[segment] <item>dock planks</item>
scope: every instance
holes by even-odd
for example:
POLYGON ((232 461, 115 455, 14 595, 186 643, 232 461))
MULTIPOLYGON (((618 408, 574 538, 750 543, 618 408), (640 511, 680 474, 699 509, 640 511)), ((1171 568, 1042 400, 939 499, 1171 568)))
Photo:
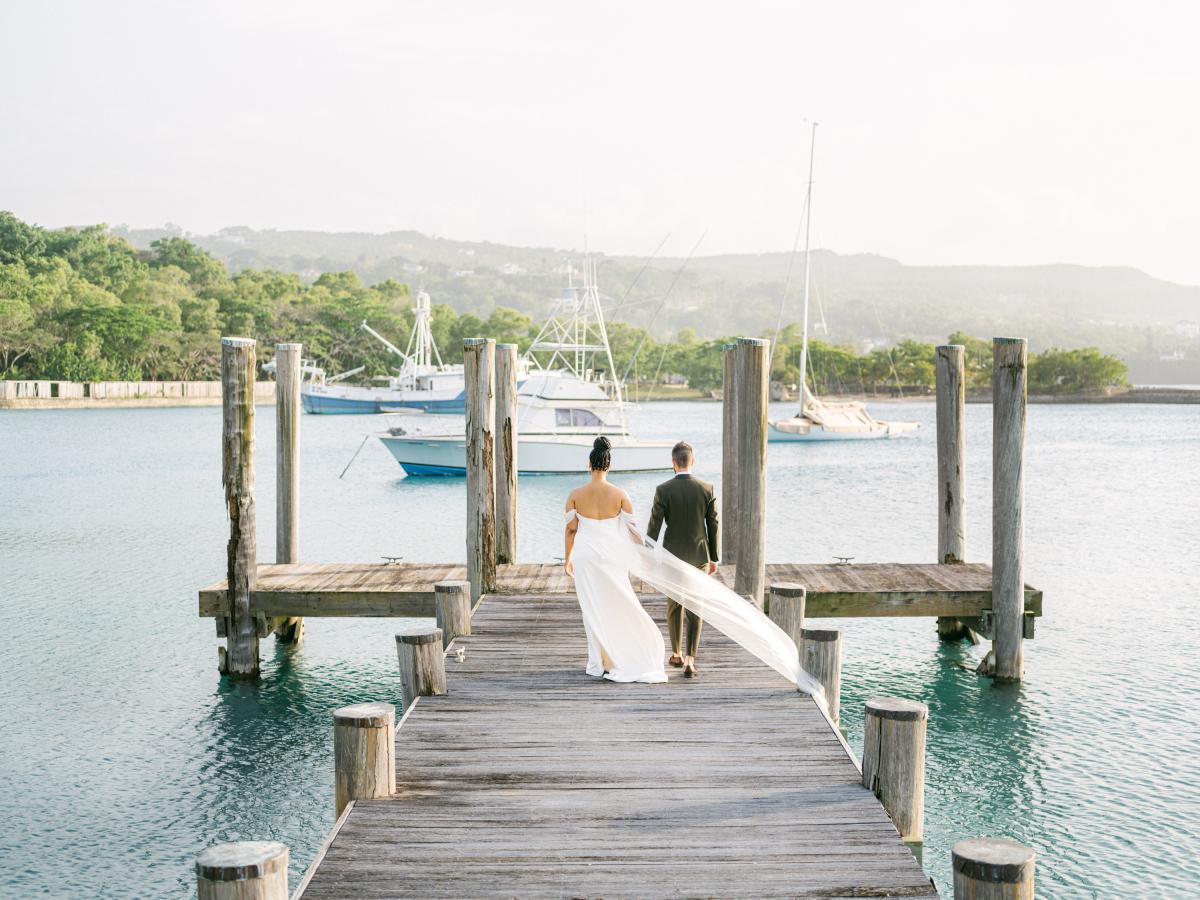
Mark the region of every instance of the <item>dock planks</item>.
MULTIPOLYGON (((792 580, 807 587, 806 615, 811 618, 862 616, 934 616, 975 617, 991 607, 991 571, 988 565, 882 564, 827 565, 811 564, 768 564, 767 584, 792 580)), ((362 563, 260 565, 250 610, 269 616, 432 616, 434 612, 434 585, 437 581, 466 579, 465 566, 421 563, 380 564, 362 563)), ((572 594, 573 583, 558 564, 522 564, 498 567, 499 592, 506 594, 572 594)), ((227 605, 224 580, 199 591, 200 616, 224 615, 227 605)), ((1026 610, 1041 616, 1042 591, 1026 586, 1026 610)), ((732 588, 733 568, 723 565, 720 576, 732 588)), ((639 593, 654 594, 642 585, 634 584, 639 593)))
MULTIPOLYGON (((727 897, 934 897, 938 896, 873 795, 861 786, 857 765, 812 701, 711 628, 701 644, 699 680, 684 680, 674 668, 668 685, 619 685, 588 677, 582 672, 587 649, 574 596, 537 595, 487 596, 475 613, 472 636, 457 639, 447 658, 448 695, 420 698, 396 734, 397 792, 393 799, 356 802, 303 891, 304 900, 394 897, 722 896, 727 897), (461 645, 467 651, 461 663, 453 652, 461 645)), ((651 599, 646 605, 662 624, 663 603, 651 599)))

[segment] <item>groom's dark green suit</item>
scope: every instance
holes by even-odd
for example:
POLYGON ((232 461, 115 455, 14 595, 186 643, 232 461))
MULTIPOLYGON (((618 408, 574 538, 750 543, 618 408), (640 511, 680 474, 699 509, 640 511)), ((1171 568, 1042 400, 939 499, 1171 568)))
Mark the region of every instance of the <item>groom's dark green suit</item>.
MULTIPOLYGON (((664 548, 678 558, 699 568, 719 559, 719 519, 713 486, 687 473, 681 473, 657 487, 646 535, 657 540, 662 524, 666 522, 667 528, 663 544, 664 548)), ((668 597, 668 626, 674 654, 681 654, 683 609, 677 602, 668 597)), ((688 625, 686 656, 695 656, 698 648, 702 622, 698 615, 688 611, 686 616, 688 625)))

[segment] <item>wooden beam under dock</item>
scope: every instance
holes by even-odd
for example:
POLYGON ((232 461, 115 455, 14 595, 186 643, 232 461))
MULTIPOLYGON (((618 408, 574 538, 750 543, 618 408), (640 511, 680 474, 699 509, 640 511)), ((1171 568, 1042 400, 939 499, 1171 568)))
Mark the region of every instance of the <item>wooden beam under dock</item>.
MULTIPOLYGON (((935 616, 978 617, 991 608, 991 571, 988 565, 883 564, 828 565, 784 563, 766 566, 767 583, 793 582, 806 588, 806 618, 935 616)), ((251 612, 267 616, 346 617, 434 617, 436 582, 466 579, 466 566, 428 563, 377 564, 369 563, 304 563, 287 565, 259 565, 250 604, 251 612)), ((498 567, 498 594, 574 594, 573 582, 558 564, 519 564, 498 567)), ((226 583, 221 581, 199 591, 199 616, 227 615, 226 583)), ((1025 586, 1025 610, 1039 617, 1042 613, 1042 591, 1025 586)), ((734 567, 722 565, 720 574, 726 585, 734 586, 734 567)), ((656 592, 635 581, 635 590, 652 597, 656 592)))

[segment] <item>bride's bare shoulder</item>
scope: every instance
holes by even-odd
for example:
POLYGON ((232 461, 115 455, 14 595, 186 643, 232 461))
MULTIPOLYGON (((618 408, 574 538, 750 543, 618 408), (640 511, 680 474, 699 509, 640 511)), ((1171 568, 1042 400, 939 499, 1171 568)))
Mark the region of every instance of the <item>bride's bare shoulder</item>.
POLYGON ((618 488, 622 511, 629 513, 633 513, 633 507, 631 499, 628 493, 623 489, 618 488))

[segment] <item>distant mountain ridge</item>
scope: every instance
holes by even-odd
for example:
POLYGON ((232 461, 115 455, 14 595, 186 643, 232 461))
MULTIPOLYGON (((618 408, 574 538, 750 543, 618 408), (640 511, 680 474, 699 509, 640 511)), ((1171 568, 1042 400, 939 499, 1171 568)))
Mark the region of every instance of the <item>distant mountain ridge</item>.
MULTIPOLYGON (((957 329, 974 334, 1017 334, 1029 337, 1032 348, 1093 346, 1127 356, 1155 352, 1170 345, 1181 320, 1200 321, 1200 287, 1164 282, 1130 267, 1090 267, 1067 264, 1028 266, 911 266, 875 254, 843 254, 821 249, 813 252, 813 334, 836 343, 891 342, 906 338, 937 342, 957 329)), ((258 230, 234 226, 210 235, 186 234, 170 225, 162 229, 112 229, 141 248, 160 237, 184 235, 235 269, 272 268, 314 279, 323 271, 354 269, 367 284, 391 278, 427 289, 435 300, 461 311, 484 313, 505 305, 540 317, 566 281, 568 264, 579 265, 582 251, 455 240, 409 231, 374 233, 258 230)), ((596 255, 601 289, 609 299, 609 316, 667 335, 688 327, 705 337, 734 333, 767 334, 775 329, 791 253, 700 256, 688 262, 661 314, 654 314, 683 259, 596 255)), ((799 320, 803 259, 796 258, 782 319, 784 325, 799 320)))

